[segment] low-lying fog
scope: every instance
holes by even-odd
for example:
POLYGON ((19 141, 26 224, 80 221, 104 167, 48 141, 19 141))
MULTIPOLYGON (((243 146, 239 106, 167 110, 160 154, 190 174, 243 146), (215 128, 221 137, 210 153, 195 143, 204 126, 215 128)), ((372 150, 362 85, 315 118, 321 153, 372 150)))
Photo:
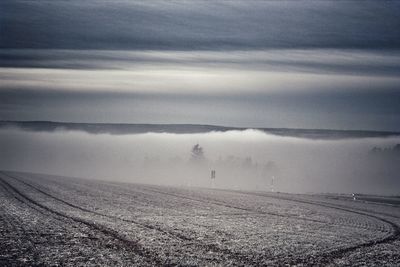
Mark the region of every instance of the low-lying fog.
POLYGON ((14 129, 2 129, 0 133, 0 169, 22 171, 131 182, 227 188, 289 192, 324 192, 347 193, 400 194, 400 162, 399 151, 393 148, 400 143, 400 137, 329 140, 316 140, 274 136, 256 130, 217 132, 189 134, 152 133, 125 135, 91 134, 76 131, 32 132, 14 129), (211 173, 213 169, 216 175, 212 185, 211 173), (192 149, 198 143, 198 149, 192 149), (373 150, 374 147, 382 148, 373 150))

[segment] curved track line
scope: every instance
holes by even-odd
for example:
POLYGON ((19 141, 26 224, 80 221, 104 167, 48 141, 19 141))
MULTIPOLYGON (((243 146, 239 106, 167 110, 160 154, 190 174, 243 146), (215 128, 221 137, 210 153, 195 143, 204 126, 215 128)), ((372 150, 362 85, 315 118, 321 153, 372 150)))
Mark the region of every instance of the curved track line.
POLYGON ((117 240, 123 244, 129 249, 133 249, 134 253, 138 255, 143 257, 143 260, 148 261, 149 264, 164 265, 162 264, 166 264, 160 259, 152 252, 147 250, 136 242, 126 238, 117 232, 107 227, 76 217, 67 215, 63 213, 50 208, 36 201, 29 197, 13 186, 6 181, 0 175, 0 180, 9 188, 19 196, 31 203, 49 212, 58 216, 63 217, 69 220, 75 221, 76 223, 80 223, 100 232, 105 235, 109 236, 117 240))
MULTIPOLYGON (((190 197, 179 194, 160 191, 154 189, 142 188, 142 190, 153 192, 155 193, 167 195, 190 200, 200 202, 206 204, 211 204, 219 206, 231 208, 249 212, 248 214, 257 215, 269 215, 278 217, 287 218, 304 221, 309 222, 318 223, 328 225, 340 226, 356 228, 361 229, 370 229, 367 227, 362 226, 345 223, 333 223, 316 219, 306 218, 288 214, 286 215, 272 212, 262 211, 255 209, 241 207, 225 203, 226 202, 220 201, 210 200, 206 200, 195 198, 190 197)), ((232 192, 238 193, 239 191, 229 191, 232 192)), ((230 190, 221 190, 224 191, 228 191, 230 190)))
MULTIPOLYGON (((281 196, 277 197, 266 195, 250 192, 227 190, 222 190, 233 192, 264 197, 268 197, 300 203, 315 205, 334 209, 356 214, 376 219, 388 225, 392 228, 392 234, 382 238, 369 240, 369 241, 344 248, 337 249, 329 252, 323 253, 319 256, 324 258, 318 259, 323 263, 327 264, 332 262, 335 258, 340 258, 347 253, 362 248, 370 247, 376 245, 390 242, 400 238, 400 227, 396 224, 386 219, 363 212, 347 208, 339 207, 332 205, 304 200, 298 200, 282 197, 281 196)), ((256 211, 256 210, 239 207, 216 201, 207 201, 172 193, 160 191, 154 189, 142 188, 143 190, 177 197, 205 203, 209 203, 230 208, 248 211, 256 211)), ((296 216, 289 216, 275 213, 261 212, 262 213, 281 217, 298 219, 308 221, 318 222, 328 224, 322 221, 303 218, 300 218, 296 216)), ((299 258, 289 262, 292 264, 301 264, 299 263, 308 264, 308 259, 299 258)))
MULTIPOLYGON (((366 242, 343 248, 341 248, 317 255, 319 258, 318 264, 329 264, 335 259, 343 257, 344 254, 362 248, 370 247, 379 244, 387 243, 395 240, 400 237, 400 227, 396 224, 386 219, 373 215, 359 211, 341 207, 338 207, 323 203, 315 203, 311 201, 302 200, 298 200, 282 197, 276 197, 250 192, 227 190, 222 190, 232 192, 265 197, 269 197, 284 200, 300 203, 315 205, 334 209, 356 214, 376 219, 388 225, 392 228, 392 233, 385 237, 377 239, 373 239, 366 242)), ((239 207, 216 201, 207 201, 194 198, 173 193, 165 192, 152 189, 143 188, 143 190, 173 196, 180 198, 192 200, 205 203, 209 203, 230 208, 248 211, 256 211, 256 210, 239 207)), ((296 216, 289 216, 275 213, 261 212, 266 214, 289 218, 300 219, 307 221, 318 222, 328 224, 322 221, 303 218, 300 218, 296 216)), ((294 259, 289 261, 289 265, 306 264, 310 262, 310 258, 306 256, 307 257, 294 259)))
MULTIPOLYGON (((348 247, 338 249, 318 255, 323 258, 320 259, 321 263, 331 263, 335 258, 340 258, 347 253, 362 248, 370 247, 379 244, 388 243, 400 238, 400 227, 391 221, 368 213, 347 208, 348 207, 340 207, 324 203, 310 201, 304 200, 287 198, 282 196, 272 196, 261 194, 254 192, 250 192, 231 190, 221 190, 231 192, 258 196, 290 201, 300 203, 314 205, 343 211, 368 217, 373 218, 390 226, 392 230, 391 234, 385 237, 374 239, 348 247)), ((250 212, 255 212, 268 215, 314 222, 326 224, 331 224, 324 221, 317 220, 306 218, 301 218, 296 216, 284 215, 276 213, 267 212, 231 205, 223 202, 215 201, 208 201, 183 195, 146 188, 141 188, 142 190, 175 197, 199 202, 207 204, 212 204, 224 207, 250 212)), ((292 264, 301 264, 299 263, 307 264, 308 259, 299 258, 289 262, 292 264)), ((336 225, 355 227, 354 225, 342 224, 333 224, 336 225)), ((117 187, 121 186, 106 182, 106 184, 110 184, 117 187)), ((366 229, 363 227, 356 227, 359 228, 366 229)))
MULTIPOLYGON (((325 264, 330 263, 335 259, 342 258, 346 253, 354 251, 358 249, 370 247, 380 244, 388 243, 396 240, 400 238, 400 227, 395 223, 386 219, 367 213, 363 212, 353 209, 345 208, 341 206, 337 206, 330 204, 305 200, 287 198, 282 196, 272 196, 259 193, 251 192, 245 192, 241 191, 240 193, 245 194, 278 199, 283 200, 313 205, 329 208, 356 214, 376 219, 386 224, 390 225, 392 229, 392 233, 384 238, 376 239, 371 240, 366 242, 343 248, 335 250, 319 255, 326 259, 321 262, 325 264)), ((289 263, 294 264, 307 263, 307 259, 300 259, 289 263)))
POLYGON ((121 218, 119 217, 106 214, 91 210, 74 204, 66 201, 51 194, 33 185, 22 180, 18 177, 7 174, 2 173, 2 174, 14 179, 39 192, 45 195, 66 205, 88 213, 90 213, 108 218, 115 219, 126 222, 135 224, 141 227, 146 229, 155 230, 176 239, 185 241, 189 241, 193 240, 183 235, 177 234, 173 232, 170 232, 161 228, 146 224, 130 219, 121 218))
MULTIPOLYGON (((289 214, 285 215, 277 213, 262 211, 256 209, 246 208, 235 206, 222 201, 212 201, 191 197, 185 195, 173 193, 162 191, 156 189, 144 188, 140 188, 140 190, 145 191, 166 195, 198 202, 206 204, 212 204, 217 206, 226 207, 243 211, 246 211, 243 213, 239 213, 229 214, 231 213, 224 214, 220 214, 208 215, 212 217, 236 215, 243 216, 249 215, 256 216, 274 216, 293 219, 318 223, 328 225, 340 226, 360 229, 380 231, 383 232, 388 232, 383 230, 357 224, 353 224, 344 222, 329 222, 316 219, 307 218, 289 214)), ((127 191, 132 193, 136 191, 128 189, 118 184, 107 182, 102 182, 106 185, 112 186, 118 188, 122 188, 127 191)), ((243 192, 238 190, 218 189, 210 189, 218 192, 218 190, 223 191, 239 193, 243 192)), ((131 195, 128 193, 124 192, 125 195, 131 195)), ((178 216, 186 216, 184 215, 175 215, 178 216)))
MULTIPOLYGON (((165 234, 174 235, 178 237, 184 241, 194 241, 197 243, 190 243, 190 245, 194 245, 207 250, 219 253, 223 253, 223 254, 239 263, 246 265, 250 264, 246 255, 242 255, 242 254, 231 251, 232 250, 222 248, 214 244, 208 244, 202 243, 195 239, 187 237, 183 235, 179 235, 179 236, 174 233, 167 232, 164 230, 160 230, 157 228, 139 223, 136 224, 140 224, 139 225, 152 230, 156 230, 165 234)), ((104 214, 86 209, 61 199, 50 194, 26 182, 21 180, 21 178, 17 178, 4 173, 5 172, 0 172, 2 174, 11 178, 15 179, 20 182, 32 188, 49 197, 59 201, 69 206, 83 211, 110 218, 122 220, 122 221, 135 223, 137 222, 126 219, 119 218, 114 216, 104 214)), ((118 234, 116 231, 109 229, 111 232, 118 234)), ((4 182, 4 180, 0 176, 0 181, 4 182)), ((158 266, 161 263, 157 263, 158 266)), ((71 216, 67 216, 68 218, 71 216)), ((82 219, 76 218, 80 220, 82 219)), ((165 266, 165 264, 162 265, 165 266)))
MULTIPOLYGON (((323 224, 327 224, 327 222, 319 220, 307 218, 304 218, 292 215, 285 215, 277 213, 263 211, 232 205, 224 202, 212 200, 206 200, 195 198, 190 197, 183 195, 173 193, 165 192, 153 189, 146 188, 142 188, 142 190, 160 194, 165 195, 172 196, 177 198, 186 199, 193 201, 199 202, 205 204, 211 204, 222 207, 234 209, 248 212, 248 214, 258 214, 269 215, 273 216, 293 219, 311 222, 319 223, 323 224)), ((120 187, 117 185, 113 185, 118 187, 120 187)))
MULTIPOLYGON (((18 218, 15 218, 12 213, 8 212, 8 214, 4 212, 4 214, 0 214, 0 218, 2 219, 2 224, 7 223, 13 230, 14 236, 16 232, 20 235, 21 232, 24 242, 24 244, 28 247, 32 254, 33 262, 39 262, 39 257, 38 253, 35 248, 35 242, 32 238, 32 234, 28 232, 26 228, 23 224, 18 222, 22 219, 18 218), (30 242, 25 242, 28 241, 30 242)), ((3 189, 4 193, 11 195, 19 202, 23 203, 22 201, 11 194, 2 183, 0 183, 0 187, 3 189)), ((18 261, 16 259, 12 259, 15 260, 15 265, 16 265, 18 261)), ((4 266, 6 266, 6 262, 5 261, 4 266)), ((21 264, 21 262, 18 263, 21 264)))
MULTIPOLYGON (((368 210, 366 209, 353 208, 355 209, 350 208, 347 206, 339 204, 334 204, 322 201, 314 201, 303 199, 299 199, 291 198, 280 195, 278 196, 279 195, 274 196, 256 192, 232 190, 227 190, 221 189, 221 191, 228 191, 233 192, 250 195, 254 195, 269 198, 280 199, 282 200, 293 201, 301 203, 316 205, 318 205, 331 208, 341 208, 345 211, 352 211, 369 213, 392 217, 400 220, 400 216, 395 215, 382 212, 368 210)), ((372 204, 378 205, 380 205, 376 203, 372 204)), ((219 189, 214 189, 217 190, 219 189)))

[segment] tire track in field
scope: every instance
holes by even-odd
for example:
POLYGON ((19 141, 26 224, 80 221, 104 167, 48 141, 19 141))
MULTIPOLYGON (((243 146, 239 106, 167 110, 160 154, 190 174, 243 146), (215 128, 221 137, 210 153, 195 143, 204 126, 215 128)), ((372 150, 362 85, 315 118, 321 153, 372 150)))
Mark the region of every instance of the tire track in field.
MULTIPOLYGON (((270 215, 278 217, 287 218, 309 222, 322 224, 327 225, 348 227, 373 231, 387 232, 387 231, 366 225, 366 226, 347 221, 339 222, 337 221, 331 222, 315 219, 300 217, 296 215, 284 214, 274 213, 272 212, 262 211, 255 209, 241 207, 229 204, 225 202, 221 201, 214 201, 216 200, 211 201, 197 198, 189 197, 184 195, 156 190, 154 189, 142 188, 142 190, 154 192, 161 194, 165 194, 179 198, 187 199, 200 202, 206 204, 212 203, 212 204, 220 206, 246 211, 248 212, 247 215, 251 215, 253 216, 258 215, 263 216, 270 215)), ((241 191, 232 190, 228 190, 222 189, 221 191, 233 192, 237 193, 241 193, 241 191)), ((217 188, 212 190, 218 190, 217 188)), ((245 194, 247 192, 242 192, 245 194)))
MULTIPOLYGON (((223 207, 244 211, 247 213, 242 215, 268 215, 299 220, 310 222, 325 224, 330 224, 325 221, 315 219, 305 218, 300 217, 293 215, 285 215, 277 213, 263 211, 247 208, 235 206, 224 202, 199 199, 186 196, 178 194, 161 191, 153 189, 145 188, 141 188, 142 190, 149 191, 155 193, 166 195, 198 202, 205 204, 211 204, 223 207)), ((31 187, 45 195, 49 197, 59 201, 71 207, 81 210, 85 212, 91 213, 109 218, 116 219, 126 222, 138 224, 138 225, 152 230, 156 230, 166 234, 174 236, 184 241, 194 241, 195 239, 187 237, 187 236, 168 231, 163 229, 129 219, 126 219, 90 210, 76 205, 54 196, 18 178, 14 176, 6 175, 15 179, 28 186, 31 187)), ((354 225, 343 224, 344 226, 355 227, 354 225)), ((110 184, 114 186, 119 187, 119 185, 110 184)), ((366 229, 363 227, 359 227, 357 228, 366 229)), ((231 214, 227 214, 228 216, 231 214)))
MULTIPOLYGON (((259 192, 245 191, 225 189, 211 189, 209 190, 217 191, 230 192, 237 193, 245 195, 258 196, 262 197, 282 200, 305 204, 316 205, 328 208, 331 208, 339 210, 358 214, 359 215, 363 215, 367 216, 372 217, 380 221, 385 220, 385 219, 370 214, 370 213, 388 216, 395 218, 400 218, 399 216, 394 215, 381 212, 377 212, 365 209, 352 209, 347 206, 337 204, 333 204, 319 201, 314 201, 302 199, 286 197, 281 195, 271 196, 273 195, 266 194, 259 192)), ((361 226, 357 224, 345 222, 339 223, 338 222, 332 223, 327 222, 323 221, 319 221, 322 223, 350 227, 361 229, 382 231, 375 228, 365 226, 361 226)), ((389 225, 393 231, 393 226, 391 221, 387 220, 384 223, 389 225)), ((297 218, 294 215, 293 218, 297 218)), ((304 220, 310 220, 309 218, 304 220)), ((386 233, 387 231, 382 230, 386 233)))
MULTIPOLYGON (((245 194, 277 199, 318 206, 334 209, 351 213, 368 217, 373 218, 391 226, 392 230, 391 234, 383 238, 378 239, 374 239, 348 247, 342 248, 325 253, 323 253, 317 257, 323 257, 319 259, 318 264, 328 264, 333 262, 333 260, 341 258, 347 253, 354 251, 358 249, 366 248, 376 246, 374 245, 389 243, 394 241, 400 239, 400 227, 395 223, 391 221, 372 214, 357 210, 358 209, 353 209, 326 203, 322 202, 288 198, 289 197, 277 196, 272 196, 254 192, 244 192, 240 191, 240 193, 245 194)), ((305 258, 297 259, 288 263, 292 265, 300 264, 305 264, 309 263, 309 258, 305 257, 305 258)))
MULTIPOLYGON (((385 213, 381 212, 377 212, 369 210, 363 209, 357 209, 359 208, 352 209, 347 206, 342 205, 338 204, 334 204, 321 201, 317 201, 311 200, 301 199, 293 197, 286 197, 282 195, 271 195, 258 192, 245 191, 224 189, 212 189, 217 190, 229 192, 233 192, 242 194, 247 195, 258 196, 262 197, 282 200, 311 205, 324 207, 327 208, 331 208, 360 215, 367 216, 378 220, 382 222, 383 220, 386 225, 389 225, 393 231, 393 226, 391 221, 390 221, 374 215, 380 214, 379 215, 389 216, 395 218, 400 218, 398 216, 385 213)), ((354 223, 337 223, 337 222, 333 225, 339 225, 353 227, 362 229, 373 230, 379 230, 371 227, 364 226, 360 226, 359 224, 354 225, 354 223)), ((350 220, 346 222, 351 222, 350 220)))
MULTIPOLYGON (((5 241, 6 245, 0 243, 0 263, 3 259, 6 266, 12 262, 12 266, 17 266, 23 263, 27 265, 39 262, 40 257, 38 251, 36 247, 36 241, 34 238, 36 232, 31 229, 27 229, 22 220, 18 217, 12 212, 7 212, 3 209, 2 209, 1 220, 0 222, 2 225, 4 232, 0 234, 2 238, 6 238, 9 242, 5 241), (24 257, 25 259, 28 253, 30 260, 26 262, 22 262, 19 256, 21 256, 21 251, 23 251, 24 257), (12 251, 12 254, 2 254, 12 251)), ((4 188, 1 183, 0 187, 4 188)))
MULTIPOLYGON (((22 196, 16 195, 14 191, 10 190, 10 188, 5 185, 3 179, 2 180, 0 176, 0 185, 5 191, 19 202, 24 205, 36 211, 44 216, 46 216, 49 214, 46 214, 43 210, 38 208, 38 207, 33 204, 29 202, 24 201, 24 199, 20 197, 22 196)), ((55 219, 60 220, 60 218, 56 217, 54 217, 55 219)))
MULTIPOLYGON (((264 197, 269 197, 284 200, 300 203, 321 206, 326 208, 330 208, 347 212, 372 218, 389 225, 392 229, 391 234, 385 237, 371 240, 351 246, 338 249, 318 255, 317 254, 318 260, 315 264, 329 264, 335 259, 342 258, 347 253, 363 248, 371 247, 380 244, 388 243, 396 240, 400 238, 400 227, 395 223, 386 219, 371 214, 347 208, 334 206, 329 204, 303 200, 298 200, 277 196, 277 197, 250 192, 227 190, 222 190, 225 191, 229 191, 239 193, 264 197)), ((143 188, 143 190, 177 197, 190 200, 202 202, 207 204, 210 203, 221 206, 248 211, 257 211, 255 210, 249 209, 228 204, 223 202, 215 201, 208 201, 194 198, 174 193, 160 191, 153 189, 143 188)), ((298 258, 289 261, 288 264, 292 265, 303 264, 309 264, 310 260, 309 255, 304 257, 298 258)), ((298 217, 266 212, 260 212, 270 215, 289 218, 300 219, 307 221, 326 223, 322 221, 303 218, 298 217)))
MULTIPOLYGON (((185 245, 193 245, 202 249, 202 250, 206 250, 224 254, 224 255, 240 264, 249 265, 250 263, 247 255, 232 251, 228 249, 222 248, 214 244, 208 244, 200 242, 193 238, 187 237, 183 235, 178 235, 185 241, 190 241, 195 243, 190 243, 185 245)), ((1 171, 0 173, 11 178, 15 179, 20 182, 32 188, 49 197, 59 201, 69 206, 86 212, 93 213, 97 215, 103 216, 128 222, 136 223, 136 222, 126 219, 119 218, 114 216, 104 214, 86 209, 63 200, 56 197, 24 181, 19 180, 22 178, 17 178, 1 171)), ((139 223, 146 228, 159 231, 163 233, 167 233, 171 235, 177 235, 174 233, 170 233, 163 230, 159 230, 157 228, 139 223)), ((108 229, 107 232, 109 231, 118 235, 118 233, 112 229, 108 229)), ((60 215, 63 217, 66 217, 74 220, 74 217, 60 215)), ((6 183, 4 179, 0 177, 0 181, 6 183)), ((133 242, 133 241, 124 239, 124 242, 133 242)), ((11 187, 15 190, 17 189, 7 183, 11 187)), ((83 219, 77 218, 79 222, 83 219)), ((161 263, 157 261, 157 265, 160 265, 161 263)), ((100 226, 96 224, 96 229, 100 226)), ((50 210, 49 208, 45 210, 50 210)), ((91 224, 93 223, 87 222, 91 224)))
MULTIPOLYGON (((324 224, 329 224, 328 222, 320 220, 307 218, 299 217, 295 215, 286 215, 277 213, 262 211, 254 209, 246 208, 233 205, 227 203, 222 201, 210 200, 206 200, 187 196, 180 194, 173 193, 146 188, 140 188, 140 190, 146 191, 159 194, 171 196, 178 198, 185 199, 197 202, 204 204, 211 204, 222 207, 234 209, 247 212, 245 213, 238 213, 237 215, 269 215, 300 220, 319 223, 324 224)), ((23 181, 19 181, 29 186, 33 187, 39 191, 66 204, 71 206, 82 210, 82 208, 78 206, 72 204, 51 195, 46 192, 42 191, 30 184, 23 181)), ((128 222, 135 222, 127 219, 117 217, 110 215, 100 213, 86 209, 83 210, 87 212, 92 212, 102 216, 108 217, 110 218, 124 220, 128 222)), ((114 187, 121 188, 130 192, 135 192, 117 184, 104 181, 99 181, 106 185, 110 185, 114 187)), ((216 216, 225 215, 229 216, 237 214, 227 214, 216 214, 216 216)), ((354 225, 343 224, 343 226, 354 227, 354 225)), ((220 191, 240 192, 241 191, 225 190, 220 191)), ((125 195, 131 196, 131 194, 127 193, 122 193, 125 195)), ((177 217, 187 215, 174 215, 177 217)), ((365 229, 364 227, 355 227, 358 228, 365 229)), ((183 240, 188 237, 183 236, 183 240)), ((193 239, 188 239, 185 241, 190 241, 193 239)), ((77 185, 81 186, 78 182, 77 185)), ((212 190, 218 190, 217 188, 212 190)), ((16 179, 16 177, 12 177, 16 179)))
MULTIPOLYGON (((249 212, 248 215, 260 214, 292 219, 323 224, 332 224, 322 220, 300 217, 295 215, 283 214, 272 212, 263 211, 255 209, 242 207, 233 205, 227 203, 222 201, 210 200, 206 200, 187 196, 179 194, 161 191, 153 189, 143 188, 141 189, 143 190, 155 193, 167 195, 172 196, 179 198, 186 199, 207 204, 211 204, 223 207, 249 212)), ((354 227, 354 225, 342 224, 338 224, 342 226, 354 227)), ((355 227, 358 228, 365 229, 364 227, 355 227)))
MULTIPOLYGON (((328 225, 349 227, 354 228, 368 230, 377 230, 383 232, 388 232, 384 230, 380 230, 371 227, 347 222, 347 221, 339 223, 334 221, 334 223, 321 220, 302 217, 286 214, 287 215, 277 213, 262 211, 255 209, 241 207, 232 205, 222 201, 210 200, 205 200, 200 198, 190 197, 185 195, 174 193, 166 192, 155 189, 143 188, 143 187, 139 189, 143 191, 148 191, 154 193, 176 197, 206 204, 210 204, 216 205, 221 207, 225 207, 242 211, 245 211, 245 213, 239 213, 229 214, 231 213, 223 214, 214 214, 215 217, 222 216, 233 216, 237 215, 242 216, 250 215, 255 216, 266 216, 270 215, 274 216, 299 220, 317 223, 328 225)), ((131 192, 136 192, 125 188, 120 185, 108 182, 104 182, 104 184, 114 186, 112 187, 122 188, 131 192)), ((243 191, 224 189, 211 189, 216 190, 239 193, 243 191)), ((188 216, 186 215, 176 215, 176 217, 183 216, 188 216)), ((247 193, 244 190, 243 193, 247 193)), ((129 195, 129 193, 123 193, 129 195)))
POLYGON ((191 241, 192 239, 187 237, 183 235, 168 231, 161 228, 130 219, 121 218, 116 216, 106 214, 91 210, 74 204, 66 201, 51 194, 25 181, 18 177, 9 175, 9 174, 2 173, 2 174, 14 179, 35 190, 43 194, 48 197, 60 202, 70 207, 80 210, 84 212, 89 213, 108 218, 112 219, 116 219, 125 222, 132 223, 140 227, 145 229, 154 230, 162 233, 180 241, 191 241))
MULTIPOLYGON (((112 229, 77 217, 68 215, 58 211, 50 208, 34 200, 25 194, 9 183, 2 177, 0 175, 0 181, 5 185, 17 195, 26 201, 43 209, 54 215, 56 215, 75 222, 86 226, 107 236, 111 237, 125 246, 127 250, 133 249, 134 253, 142 257, 145 262, 146 260, 148 264, 155 265, 159 266, 165 264, 162 260, 157 257, 154 253, 146 249, 142 246, 136 242, 128 239, 112 229)), ((9 175, 0 172, 2 174, 7 176, 9 175)))
MULTIPOLYGON (((236 190, 222 189, 212 189, 215 190, 226 191, 230 192, 234 192, 242 194, 252 195, 264 197, 269 198, 280 199, 282 200, 293 201, 301 203, 316 205, 317 204, 321 206, 326 205, 326 207, 335 208, 342 208, 346 210, 347 211, 352 209, 345 205, 338 204, 334 204, 322 201, 314 201, 303 199, 286 197, 282 195, 272 195, 255 192, 245 191, 236 190)), ((367 209, 354 208, 354 210, 361 212, 370 213, 386 216, 392 217, 400 220, 400 216, 383 212, 369 210, 367 209)), ((373 202, 373 204, 379 205, 379 203, 373 202)))
MULTIPOLYGON (((340 207, 321 202, 294 199, 281 196, 272 196, 261 194, 254 192, 250 192, 231 190, 221 190, 243 194, 254 195, 264 197, 268 197, 300 203, 320 206, 348 212, 359 215, 370 217, 389 225, 392 230, 391 234, 383 238, 373 239, 369 241, 344 248, 335 250, 321 254, 322 259, 318 262, 327 264, 349 252, 362 248, 368 247, 393 241, 400 237, 400 229, 398 225, 386 219, 363 212, 350 209, 346 207, 340 207)), ((324 221, 289 215, 285 215, 276 213, 261 211, 233 205, 220 201, 210 200, 206 200, 175 193, 168 192, 147 188, 141 188, 141 190, 166 195, 198 202, 209 205, 210 204, 253 213, 255 212, 261 214, 281 217, 327 224, 331 224, 324 221)), ((299 264, 301 263, 306 264, 309 262, 309 258, 299 258, 289 262, 292 264, 299 264)), ((370 230, 378 230, 344 223, 342 224, 334 224, 332 225, 347 226, 370 230)), ((106 182, 104 183, 117 187, 121 186, 106 182)), ((220 248, 214 245, 214 249, 218 250, 220 248)))
MULTIPOLYGON (((23 264, 27 266, 37 266, 42 265, 40 259, 39 253, 36 248, 37 240, 32 238, 35 237, 41 236, 44 234, 36 230, 31 229, 27 230, 23 222, 24 220, 16 216, 18 218, 13 218, 13 214, 5 214, 4 217, 9 217, 9 221, 14 221, 8 223, 13 230, 14 234, 21 235, 21 231, 24 240, 23 243, 24 246, 18 248, 19 254, 21 255, 22 251, 26 254, 26 250, 31 251, 32 255, 32 262, 23 262, 19 260, 15 256, 11 259, 7 259, 5 266, 10 264, 10 260, 15 262, 11 266, 19 266, 23 264), (30 241, 27 245, 26 239, 30 241)), ((0 187, 4 192, 17 201, 23 207, 33 210, 42 216, 48 217, 49 213, 34 205, 18 195, 8 187, 4 183, 0 176, 0 187)), ((64 224, 65 224, 65 218, 53 214, 52 218, 64 224)), ((64 265, 61 260, 62 265, 64 265)))

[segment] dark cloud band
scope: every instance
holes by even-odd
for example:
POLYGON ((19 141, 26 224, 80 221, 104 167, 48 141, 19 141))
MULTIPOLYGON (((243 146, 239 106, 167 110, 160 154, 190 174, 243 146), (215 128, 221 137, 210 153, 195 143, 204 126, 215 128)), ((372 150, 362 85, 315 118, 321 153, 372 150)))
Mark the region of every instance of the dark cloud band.
POLYGON ((396 1, 290 1, 175 1, 59 1, 11 1, 3 0, 0 4, 0 48, 42 48, 87 49, 136 49, 209 50, 287 48, 400 48, 400 3, 396 1))

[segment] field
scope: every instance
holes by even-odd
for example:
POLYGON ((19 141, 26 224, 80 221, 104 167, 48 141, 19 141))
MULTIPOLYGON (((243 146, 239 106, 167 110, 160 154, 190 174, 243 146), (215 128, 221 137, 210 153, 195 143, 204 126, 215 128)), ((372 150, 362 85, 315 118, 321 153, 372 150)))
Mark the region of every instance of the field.
POLYGON ((116 265, 120 266, 201 265, 232 265, 236 266, 273 265, 337 265, 400 266, 400 206, 398 198, 389 198, 364 196, 357 200, 345 195, 301 195, 276 193, 240 191, 117 183, 112 182, 3 171, 0 175, 0 266, 19 265, 116 265))

